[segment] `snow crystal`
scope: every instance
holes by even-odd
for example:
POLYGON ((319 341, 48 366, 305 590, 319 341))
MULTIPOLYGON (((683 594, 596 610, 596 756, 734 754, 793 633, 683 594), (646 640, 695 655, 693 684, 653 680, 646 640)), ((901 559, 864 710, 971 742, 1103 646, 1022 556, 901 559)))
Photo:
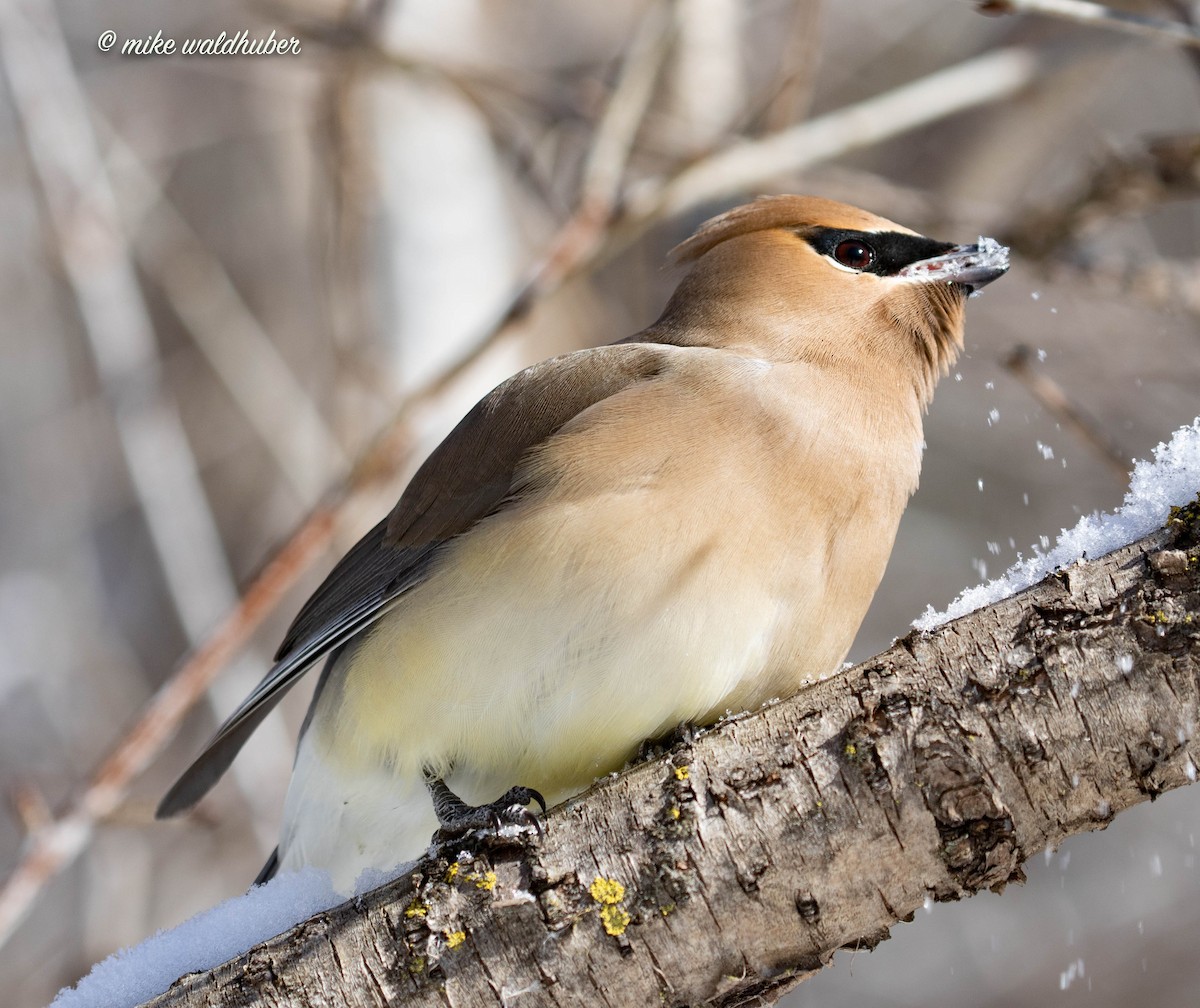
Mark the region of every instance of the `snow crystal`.
POLYGON ((1154 461, 1137 461, 1124 502, 1113 514, 1095 512, 1082 518, 1073 529, 1062 531, 1053 549, 1035 547, 1033 556, 1020 560, 999 578, 963 592, 941 613, 930 607, 913 623, 919 629, 928 631, 948 621, 1012 595, 1036 583, 1057 568, 1066 567, 1084 556, 1094 560, 1116 550, 1164 525, 1172 507, 1185 505, 1200 495, 1200 417, 1191 424, 1177 431, 1169 442, 1154 449, 1154 461))
POLYGON ((1081 978, 1085 976, 1085 966, 1083 958, 1080 958, 1069 964, 1068 969, 1060 973, 1059 984, 1060 991, 1066 991, 1077 978, 1081 978))
POLYGON ((282 873, 267 883, 200 913, 169 931, 160 931, 134 948, 120 950, 97 965, 72 988, 62 989, 50 1008, 119 1008, 138 1005, 162 992, 183 974, 211 969, 320 912, 344 902, 346 897, 334 892, 328 873, 312 867, 296 872, 282 873))

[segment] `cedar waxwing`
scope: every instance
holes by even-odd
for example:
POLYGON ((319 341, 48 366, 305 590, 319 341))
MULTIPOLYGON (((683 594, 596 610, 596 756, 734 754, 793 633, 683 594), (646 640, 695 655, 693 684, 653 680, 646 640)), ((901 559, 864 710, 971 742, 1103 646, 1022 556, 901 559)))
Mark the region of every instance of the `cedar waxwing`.
POLYGON ((626 340, 545 360, 503 382, 476 405, 422 465, 392 512, 351 550, 302 609, 278 652, 276 664, 162 801, 160 817, 188 808, 210 788, 260 721, 314 660, 328 656, 300 736, 279 846, 261 877, 311 864, 328 869, 338 891, 349 891, 364 868, 386 869, 422 854, 436 828, 456 830, 518 816, 530 801, 561 800, 629 760, 643 740, 784 696, 839 669, 884 571, 903 509, 917 484, 923 446, 922 419, 935 385, 962 347, 965 299, 1008 269, 1008 251, 989 238, 964 247, 933 240, 851 206, 816 198, 781 196, 760 199, 710 220, 674 252, 691 267, 656 323, 626 340))

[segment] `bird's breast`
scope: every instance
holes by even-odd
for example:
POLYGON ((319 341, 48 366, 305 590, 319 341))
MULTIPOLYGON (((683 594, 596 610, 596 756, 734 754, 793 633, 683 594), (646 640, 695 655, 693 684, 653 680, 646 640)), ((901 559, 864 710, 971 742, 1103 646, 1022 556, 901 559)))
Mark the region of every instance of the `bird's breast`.
POLYGON ((640 741, 686 721, 705 721, 782 695, 837 670, 878 583, 914 473, 834 420, 838 399, 816 408, 759 367, 757 384, 677 381, 673 388, 645 388, 585 415, 539 449, 523 476, 526 495, 445 545, 429 577, 347 649, 326 689, 312 729, 344 758, 409 772, 424 766, 469 768, 484 780, 490 773, 555 794, 578 789, 625 760, 640 741))

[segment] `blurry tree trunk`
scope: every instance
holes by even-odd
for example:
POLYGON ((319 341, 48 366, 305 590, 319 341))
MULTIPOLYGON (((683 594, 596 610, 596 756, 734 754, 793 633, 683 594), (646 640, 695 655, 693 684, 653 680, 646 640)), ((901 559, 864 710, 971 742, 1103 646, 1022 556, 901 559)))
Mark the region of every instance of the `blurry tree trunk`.
POLYGON ((1195 779, 1200 747, 1194 735, 1200 716, 1200 508, 1199 504, 1177 511, 1167 527, 1099 561, 1074 563, 1029 590, 927 634, 912 633, 882 655, 762 712, 738 718, 589 792, 550 814, 544 839, 527 850, 494 846, 457 862, 425 862, 419 872, 311 920, 208 973, 191 975, 152 1003, 157 1006, 320 1004, 349 1005, 668 1005, 769 1003, 844 948, 871 948, 928 900, 954 900, 1023 879, 1022 862, 1074 833, 1103 828, 1122 809, 1195 779))

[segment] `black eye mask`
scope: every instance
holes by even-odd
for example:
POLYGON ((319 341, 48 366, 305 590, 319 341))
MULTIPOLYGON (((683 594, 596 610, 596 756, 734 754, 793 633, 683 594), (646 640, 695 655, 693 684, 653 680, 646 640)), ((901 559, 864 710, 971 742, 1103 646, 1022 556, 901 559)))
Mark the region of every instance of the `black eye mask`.
POLYGON ((893 276, 910 264, 942 255, 955 247, 953 243, 941 242, 921 236, 894 232, 869 232, 844 229, 813 227, 796 232, 818 252, 849 268, 884 276, 893 276))

